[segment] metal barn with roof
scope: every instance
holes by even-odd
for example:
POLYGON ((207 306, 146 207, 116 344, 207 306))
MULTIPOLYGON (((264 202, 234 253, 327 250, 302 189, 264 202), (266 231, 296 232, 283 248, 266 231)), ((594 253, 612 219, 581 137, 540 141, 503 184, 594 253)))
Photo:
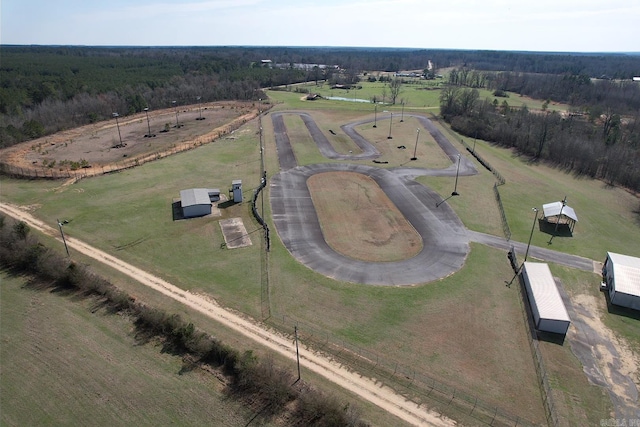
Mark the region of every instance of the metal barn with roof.
POLYGON ((554 279, 547 264, 543 263, 524 262, 523 276, 536 330, 563 334, 565 335, 570 325, 570 319, 567 311, 554 279))
POLYGON ((189 218, 208 215, 212 213, 212 207, 211 203, 220 199, 220 193, 219 189, 192 188, 194 189, 180 190, 181 205, 184 218, 189 218))
POLYGON ((562 224, 568 226, 570 231, 573 232, 575 225, 578 220, 575 210, 566 204, 566 201, 559 201, 546 204, 543 205, 543 215, 546 222, 557 225, 562 224))
POLYGON ((608 251, 606 260, 604 264, 602 272, 610 299, 613 304, 630 308, 640 310, 640 258, 609 252, 608 251))

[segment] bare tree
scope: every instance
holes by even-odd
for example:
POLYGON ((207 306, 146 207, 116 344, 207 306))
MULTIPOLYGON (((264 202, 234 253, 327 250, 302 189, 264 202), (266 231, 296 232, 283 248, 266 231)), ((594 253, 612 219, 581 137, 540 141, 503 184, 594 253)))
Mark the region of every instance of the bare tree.
POLYGON ((402 84, 402 80, 398 78, 395 78, 390 81, 389 85, 390 91, 391 105, 395 105, 397 99, 400 93, 402 84))

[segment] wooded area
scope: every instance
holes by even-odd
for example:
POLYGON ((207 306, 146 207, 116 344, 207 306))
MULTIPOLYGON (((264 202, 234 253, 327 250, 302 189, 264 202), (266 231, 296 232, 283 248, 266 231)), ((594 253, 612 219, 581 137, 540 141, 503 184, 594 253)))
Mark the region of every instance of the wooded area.
POLYGON ((574 172, 599 178, 640 191, 640 139, 638 132, 640 109, 640 85, 630 79, 640 73, 640 56, 627 54, 589 54, 366 48, 220 47, 125 47, 1 46, 2 63, 0 67, 0 148, 63 130, 111 118, 114 111, 124 115, 140 112, 145 108, 158 109, 197 103, 198 96, 204 102, 223 100, 257 100, 265 97, 262 88, 322 79, 352 83, 362 71, 424 70, 429 61, 438 69, 454 67, 448 76, 448 86, 441 92, 441 115, 459 132, 517 149, 535 159, 545 159, 574 172), (508 91, 546 101, 541 112, 509 104, 508 91), (477 91, 468 88, 486 88, 505 98, 502 103, 482 101, 477 91), (564 116, 546 109, 550 101, 570 104, 572 113, 564 116), (297 63, 330 65, 302 70, 293 66, 297 63), (274 64, 291 64, 282 68, 263 66, 263 58, 274 64))

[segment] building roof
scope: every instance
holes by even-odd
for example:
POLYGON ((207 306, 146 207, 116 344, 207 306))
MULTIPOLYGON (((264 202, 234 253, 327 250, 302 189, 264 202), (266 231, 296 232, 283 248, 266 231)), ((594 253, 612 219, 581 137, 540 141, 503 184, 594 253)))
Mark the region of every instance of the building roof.
POLYGON ((615 291, 640 297, 640 258, 609 252, 608 255, 613 264, 613 273, 615 281, 615 291))
POLYGON ((212 204, 208 193, 213 190, 202 188, 193 188, 180 191, 181 205, 183 207, 206 204, 212 204))
POLYGON ((524 270, 529 280, 530 287, 533 298, 533 302, 537 307, 540 318, 564 321, 570 321, 570 319, 565 306, 547 263, 524 262, 524 270))
POLYGON ((543 205, 544 218, 560 215, 561 212, 563 216, 566 216, 577 222, 578 220, 577 216, 573 208, 567 205, 563 206, 562 202, 558 201, 558 202, 549 203, 543 205))

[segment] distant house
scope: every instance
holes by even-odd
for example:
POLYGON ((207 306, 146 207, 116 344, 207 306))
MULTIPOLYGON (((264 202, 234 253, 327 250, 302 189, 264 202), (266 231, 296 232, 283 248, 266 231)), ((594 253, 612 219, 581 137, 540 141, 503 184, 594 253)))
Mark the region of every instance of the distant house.
POLYGON ((640 76, 636 77, 634 77, 631 79, 635 82, 640 82, 640 76))
POLYGON ((261 65, 264 67, 269 67, 269 69, 272 65, 272 60, 268 59, 264 59, 262 60, 261 61, 261 65))
POLYGON ((602 273, 611 302, 613 304, 630 308, 640 310, 640 258, 609 252, 608 253, 603 268, 602 273))
POLYGON ((212 202, 218 201, 220 198, 220 189, 193 188, 193 189, 180 190, 181 205, 184 218, 189 218, 210 215, 212 211, 212 202))

